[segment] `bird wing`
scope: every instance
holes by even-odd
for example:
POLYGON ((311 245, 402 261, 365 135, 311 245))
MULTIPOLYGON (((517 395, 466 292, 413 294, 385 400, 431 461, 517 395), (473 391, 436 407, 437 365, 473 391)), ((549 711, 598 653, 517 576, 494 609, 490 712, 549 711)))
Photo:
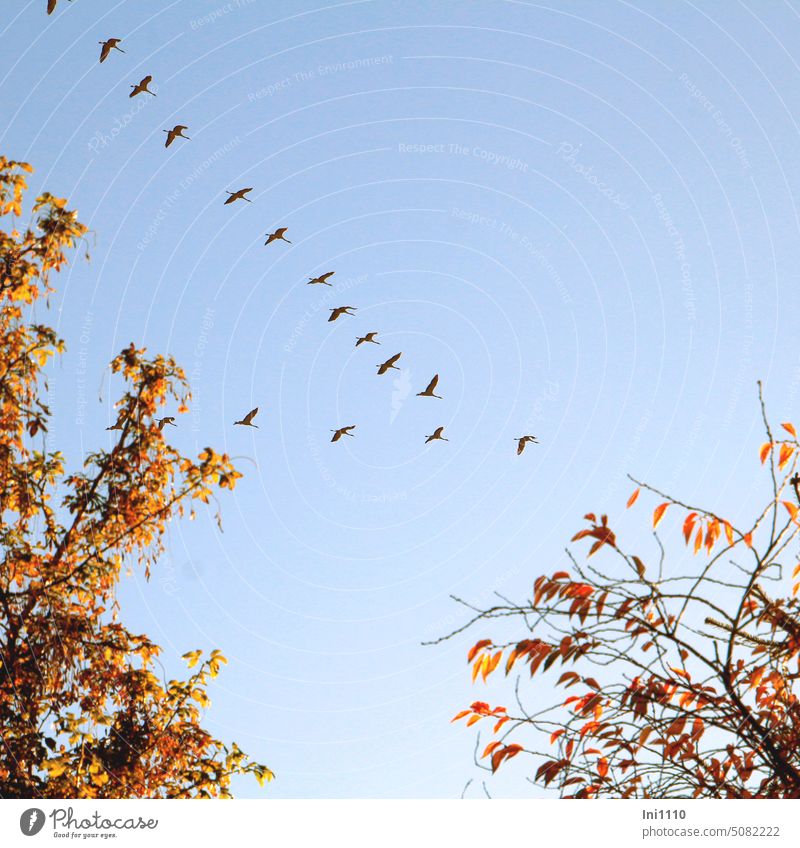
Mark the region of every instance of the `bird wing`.
POLYGON ((335 272, 328 272, 316 278, 323 282, 330 278, 330 277, 334 275, 335 272))
POLYGON ((165 147, 169 147, 175 139, 175 135, 173 131, 168 131, 167 138, 165 145, 165 147))
POLYGON ((334 321, 341 315, 341 308, 331 309, 331 314, 328 320, 329 322, 334 321))
POLYGON ((333 436, 331 440, 333 442, 335 442, 339 440, 342 434, 342 430, 341 429, 335 431, 333 436))
POLYGON ((55 10, 57 2, 57 0, 48 0, 47 14, 51 14, 55 10))
POLYGON ((149 84, 152 80, 152 75, 146 75, 141 81, 139 85, 144 88, 149 85, 149 84))
POLYGON ((258 412, 258 406, 249 412, 243 419, 245 424, 250 424, 258 412))
POLYGON ((443 426, 438 428, 437 428, 434 433, 434 437, 440 438, 443 432, 444 428, 443 426))
POLYGON ((386 364, 389 366, 393 365, 399 360, 402 355, 402 351, 401 353, 396 354, 389 359, 386 364))
POLYGON ((111 49, 111 46, 109 42, 102 43, 100 61, 101 63, 105 61, 109 54, 111 49))
POLYGON ((526 441, 524 437, 518 440, 517 453, 517 455, 521 455, 523 453, 525 446, 526 441))
POLYGON ((183 125, 176 125, 174 128, 174 132, 178 133, 188 128, 187 126, 183 125))
POLYGON ((274 234, 275 238, 281 238, 286 231, 287 233, 288 227, 281 227, 276 230, 274 234))
POLYGON ((436 387, 438 383, 439 378, 437 373, 431 380, 426 389, 424 393, 432 393, 436 387))

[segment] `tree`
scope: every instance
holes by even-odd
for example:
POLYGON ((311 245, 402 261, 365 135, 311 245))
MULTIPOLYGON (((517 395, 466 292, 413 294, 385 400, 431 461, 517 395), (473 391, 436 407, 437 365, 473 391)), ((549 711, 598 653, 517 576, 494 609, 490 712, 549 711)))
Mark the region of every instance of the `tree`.
MULTIPOLYGON (((791 689, 800 672, 800 604, 795 600, 800 584, 795 581, 788 598, 783 558, 797 555, 800 447, 794 425, 785 422, 778 438, 768 422, 759 383, 759 395, 767 441, 760 448, 760 460, 770 468, 772 495, 746 526, 738 527, 713 511, 682 502, 638 481, 626 507, 633 508, 642 491, 659 498, 652 517, 658 563, 653 568, 623 547, 605 515, 585 514, 587 524, 571 540, 592 542, 582 562, 568 551, 570 569, 536 577, 531 598, 520 604, 506 600, 488 609, 473 608, 476 615, 457 633, 475 625, 511 628, 512 640, 481 638, 468 652, 473 679, 486 680, 501 669, 515 680, 514 709, 478 701, 452 719, 489 727, 493 738, 482 750, 478 763, 492 772, 520 753, 537 759, 533 781, 569 798, 800 798, 800 703, 791 689), (699 565, 689 573, 666 572, 667 550, 655 532, 668 510, 682 525, 683 540, 699 565), (538 682, 535 694, 549 703, 554 686, 574 690, 545 709, 529 709, 525 678, 538 682)), ((795 565, 790 580, 800 580, 800 565, 795 565)))
POLYGON ((3 797, 148 798, 229 797, 232 775, 251 773, 261 782, 273 778, 268 768, 249 759, 235 744, 225 745, 201 727, 201 712, 209 703, 206 686, 226 660, 218 650, 203 659, 199 650, 183 656, 194 670, 188 679, 163 681, 153 668, 161 649, 145 635, 132 633, 120 621, 115 592, 123 564, 141 566, 148 577, 162 552, 165 526, 196 502, 209 503, 215 488, 232 489, 240 476, 228 458, 207 447, 194 461, 168 445, 155 421, 156 412, 170 399, 185 413, 190 398, 185 374, 169 356, 149 357, 132 343, 110 363, 126 387, 117 404, 119 429, 113 449, 89 452, 80 471, 68 471, 61 453, 47 451, 43 438, 51 413, 42 399, 47 361, 65 350, 52 328, 27 320, 28 306, 51 295, 51 277, 67 262, 66 253, 87 232, 65 200, 43 193, 32 208, 32 223, 23 231, 18 230, 30 166, 0 157, 0 221, 11 221, 10 231, 0 230, 0 672, 0 793, 3 797))

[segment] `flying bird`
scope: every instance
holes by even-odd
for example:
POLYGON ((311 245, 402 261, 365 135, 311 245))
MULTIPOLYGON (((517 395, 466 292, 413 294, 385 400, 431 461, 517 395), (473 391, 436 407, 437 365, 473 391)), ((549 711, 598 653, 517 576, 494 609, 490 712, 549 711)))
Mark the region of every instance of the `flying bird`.
POLYGON ((331 430, 334 434, 330 442, 335 442, 345 435, 353 437, 353 435, 350 431, 356 428, 356 425, 352 425, 344 427, 335 430, 331 430))
POLYGON ((103 63, 109 55, 112 49, 116 49, 120 52, 126 52, 117 46, 122 40, 118 38, 111 38, 104 41, 97 42, 102 45, 99 63, 103 63))
POLYGON ((403 354, 400 352, 391 357, 383 363, 377 366, 378 370, 378 375, 382 375, 391 369, 400 370, 395 364, 403 354))
POLYGON ((438 383, 439 379, 438 373, 431 380, 427 387, 423 392, 417 393, 417 396, 432 397, 442 399, 442 397, 434 393, 434 391, 438 383))
POLYGON ((224 203, 224 205, 230 204, 239 199, 242 199, 252 203, 253 202, 244 195, 253 190, 252 186, 251 188, 244 188, 234 192, 225 191, 230 196, 224 203))
POLYGON ((527 435, 525 436, 516 438, 515 441, 517 441, 517 455, 521 455, 525 448, 526 442, 539 443, 536 437, 532 435, 527 435))
POLYGON ((258 428, 258 425, 253 424, 252 421, 260 409, 257 407, 248 412, 247 414, 242 420, 236 421, 235 420, 234 425, 239 425, 250 426, 258 428))
POLYGON ((164 426, 167 425, 178 426, 174 424, 175 419, 171 416, 167 416, 157 420, 158 429, 163 431, 164 426))
MULTIPOLYGON (((284 237, 284 235, 288 229, 287 227, 281 227, 271 234, 267 234, 267 240, 264 245, 267 245, 276 240, 282 240, 290 244, 293 243, 284 237)), ((230 200, 225 202, 231 202, 230 200)), ((248 191, 252 189, 247 189, 248 191)))
POLYGON ((183 130, 187 129, 188 127, 184 125, 176 125, 172 130, 163 130, 168 135, 165 145, 168 148, 177 137, 190 140, 187 136, 183 135, 183 130))
POLYGON ((318 284, 322 284, 332 286, 332 284, 328 282, 328 279, 336 273, 332 271, 316 277, 309 277, 308 285, 318 284))
POLYGON ((152 75, 147 75, 136 85, 131 86, 132 90, 129 96, 131 99, 141 93, 147 93, 153 96, 157 96, 154 92, 150 91, 148 87, 152 80, 152 75))
POLYGON ((426 444, 434 440, 440 440, 449 441, 449 439, 445 438, 442 434, 444 430, 443 426, 436 428, 433 434, 427 437, 425 442, 426 444))
POLYGON ((47 10, 47 14, 50 15, 56 8, 57 4, 57 0, 48 0, 47 10))
POLYGON ((374 339, 378 332, 369 332, 364 336, 357 339, 356 343, 356 347, 363 343, 367 343, 382 344, 374 339))
POLYGON ((344 306, 329 310, 331 314, 328 320, 330 322, 334 321, 343 314, 352 315, 351 309, 352 310, 358 309, 356 307, 348 306, 344 306))

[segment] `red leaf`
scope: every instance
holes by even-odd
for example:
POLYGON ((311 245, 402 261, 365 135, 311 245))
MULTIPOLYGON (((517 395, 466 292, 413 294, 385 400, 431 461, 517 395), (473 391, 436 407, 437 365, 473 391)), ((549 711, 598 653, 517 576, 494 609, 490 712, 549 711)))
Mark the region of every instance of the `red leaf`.
POLYGON ((597 763, 597 771, 600 777, 604 777, 607 775, 609 766, 607 758, 601 757, 597 763))

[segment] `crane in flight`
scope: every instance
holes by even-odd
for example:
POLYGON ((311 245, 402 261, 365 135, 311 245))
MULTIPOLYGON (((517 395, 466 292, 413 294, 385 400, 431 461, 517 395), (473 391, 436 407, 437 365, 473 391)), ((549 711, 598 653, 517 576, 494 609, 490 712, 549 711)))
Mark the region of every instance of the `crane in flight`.
POLYGON ((449 439, 445 438, 442 434, 444 430, 444 426, 440 426, 432 434, 427 437, 425 442, 426 444, 434 440, 440 440, 449 441, 449 439))
POLYGON ((382 344, 375 340, 375 336, 379 333, 375 332, 368 332, 365 336, 357 338, 355 346, 356 347, 363 343, 367 343, 382 344))
POLYGON ((257 428, 259 426, 252 423, 253 419, 259 411, 258 406, 247 413, 242 420, 236 421, 235 420, 234 425, 251 426, 257 428))
POLYGON ((402 351, 391 357, 383 363, 377 366, 378 372, 377 370, 378 375, 382 375, 391 369, 400 370, 395 363, 399 360, 402 355, 402 351))
POLYGON ((329 310, 331 314, 328 320, 330 322, 337 320, 342 314, 352 315, 351 309, 352 310, 358 309, 356 307, 348 306, 344 306, 329 310))
POLYGON ((350 431, 356 428, 356 425, 352 425, 344 427, 335 430, 331 430, 334 434, 330 442, 335 442, 339 440, 342 436, 349 436, 354 437, 350 431))
POLYGON ((167 416, 157 420, 157 425, 159 430, 162 431, 166 425, 178 426, 174 424, 175 418, 171 416, 167 416))
POLYGON ((267 241, 265 242, 265 246, 276 240, 282 240, 290 244, 293 243, 284 237, 284 236, 288 229, 288 227, 282 227, 277 229, 273 233, 269 234, 265 234, 267 237, 267 241))
POLYGON ((332 271, 315 277, 309 277, 309 281, 306 285, 321 284, 332 286, 332 284, 328 282, 328 279, 336 273, 332 271))
POLYGON ((191 140, 187 136, 183 135, 183 131, 189 127, 182 125, 176 125, 172 130, 162 130, 167 133, 167 139, 165 145, 168 148, 176 138, 182 138, 187 140, 191 140))
POLYGON ((237 200, 242 199, 252 203, 253 202, 244 196, 249 192, 253 190, 252 186, 251 188, 244 188, 239 190, 235 192, 226 191, 227 194, 231 196, 224 202, 224 206, 225 205, 235 202, 237 200))
POLYGON ((428 397, 432 397, 442 399, 442 397, 434 393, 434 391, 438 383, 439 379, 438 373, 431 380, 427 387, 423 392, 417 393, 417 396, 428 397))
POLYGON ((153 96, 157 96, 154 92, 150 91, 148 87, 152 80, 152 75, 147 75, 136 85, 131 86, 132 90, 129 96, 131 99, 141 93, 147 93, 153 96))
POLYGON ((116 49, 120 52, 126 52, 117 46, 122 40, 118 38, 111 38, 104 41, 97 42, 101 45, 100 63, 103 63, 108 57, 112 49, 116 49))
POLYGON ((526 435, 526 436, 514 438, 517 443, 517 455, 521 455, 525 449, 526 443, 530 442, 539 444, 537 437, 532 435, 526 435))

